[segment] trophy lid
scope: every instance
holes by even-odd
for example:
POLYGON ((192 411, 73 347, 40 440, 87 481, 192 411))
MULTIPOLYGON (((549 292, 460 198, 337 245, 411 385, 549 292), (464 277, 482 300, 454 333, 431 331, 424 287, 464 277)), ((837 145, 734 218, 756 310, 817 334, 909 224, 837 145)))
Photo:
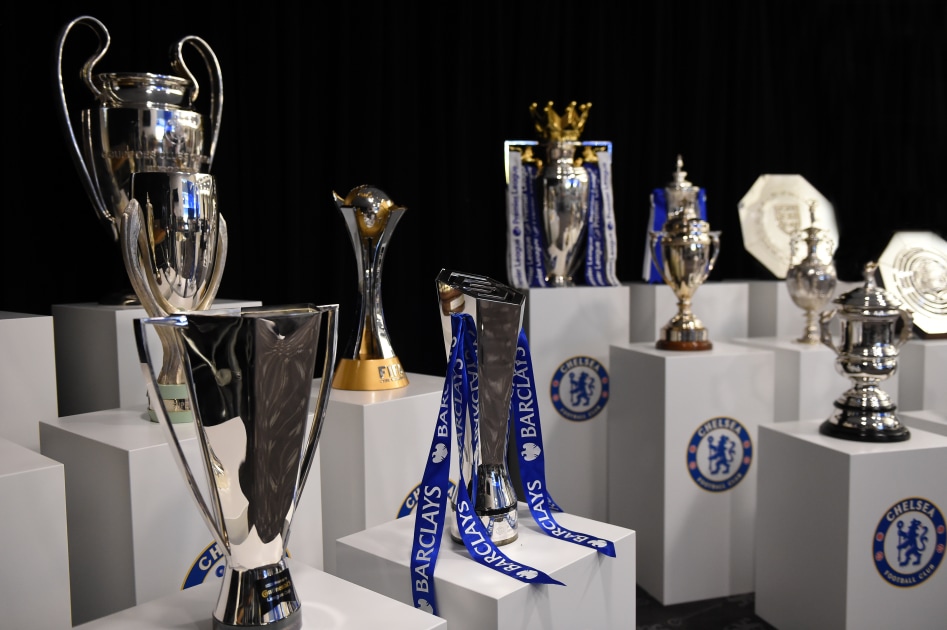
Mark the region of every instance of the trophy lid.
POLYGON ((878 287, 876 283, 876 274, 878 267, 877 262, 871 261, 865 264, 863 274, 866 281, 863 285, 841 295, 833 301, 845 311, 850 312, 870 312, 875 315, 882 315, 887 311, 897 311, 901 308, 902 303, 897 296, 878 287))
POLYGON ((541 111, 535 102, 530 105, 530 112, 536 121, 535 127, 541 138, 552 142, 569 141, 577 141, 584 129, 591 103, 584 103, 578 106, 576 100, 569 103, 561 116, 553 109, 553 102, 549 101, 541 111))
POLYGON ((681 220, 698 220, 699 216, 697 208, 697 196, 701 189, 686 179, 687 172, 683 170, 683 160, 680 153, 677 157, 676 169, 672 176, 672 180, 665 188, 667 199, 667 210, 669 218, 674 215, 678 215, 681 220))

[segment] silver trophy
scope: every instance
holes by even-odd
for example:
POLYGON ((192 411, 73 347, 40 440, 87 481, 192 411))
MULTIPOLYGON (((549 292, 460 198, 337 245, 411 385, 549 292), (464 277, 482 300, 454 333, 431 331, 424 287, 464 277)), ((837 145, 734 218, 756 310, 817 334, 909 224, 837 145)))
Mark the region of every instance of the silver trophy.
POLYGON ((803 335, 794 341, 805 344, 818 344, 821 340, 818 314, 834 295, 837 283, 837 274, 833 259, 835 245, 825 230, 816 227, 815 201, 810 201, 810 226, 796 232, 790 240, 790 245, 792 252, 791 263, 786 275, 787 288, 793 302, 804 311, 806 323, 803 335), (804 244, 804 255, 799 258, 796 254, 804 244))
POLYGON ((697 196, 700 189, 685 179, 687 174, 682 170, 683 160, 679 155, 673 180, 665 189, 667 201, 667 219, 661 232, 651 231, 649 243, 652 262, 662 261, 658 269, 664 281, 674 292, 678 300, 678 311, 662 329, 660 337, 656 343, 657 348, 666 350, 697 351, 710 350, 712 346, 707 329, 691 310, 692 297, 713 269, 719 253, 719 231, 710 231, 708 222, 701 219, 697 206, 697 196))
POLYGON ((198 484, 184 453, 173 422, 162 409, 158 413, 179 468, 206 523, 227 563, 213 616, 214 629, 253 628, 301 628, 300 599, 285 561, 291 523, 313 463, 326 411, 335 356, 338 307, 305 305, 281 308, 247 308, 240 312, 225 310, 137 320, 136 335, 143 373, 149 390, 156 395, 158 384, 147 343, 147 328, 167 330, 184 353, 188 390, 194 403, 195 425, 203 469, 198 484), (321 342, 326 343, 321 385, 313 399, 313 382, 321 342), (308 411, 314 398, 314 413, 308 411))
POLYGON ((382 302, 382 268, 388 243, 395 228, 406 209, 393 203, 384 192, 373 186, 363 185, 352 189, 344 199, 333 191, 333 198, 344 219, 356 256, 358 276, 358 316, 354 333, 349 338, 339 360, 333 385, 336 389, 367 391, 395 389, 407 386, 408 380, 402 365, 392 347, 387 330, 382 302))
POLYGON ((530 112, 536 121, 535 127, 545 143, 547 160, 541 166, 539 174, 542 198, 541 225, 543 236, 543 255, 547 282, 551 287, 574 286, 574 276, 584 259, 588 225, 589 177, 584 167, 577 163, 575 152, 581 145, 579 138, 584 128, 591 102, 579 106, 573 101, 567 105, 562 115, 557 114, 550 101, 541 111, 536 103, 531 103, 530 112))
MULTIPOLYGON (((478 352, 477 356, 479 428, 479 452, 473 452, 471 430, 465 430, 465 441, 459 459, 463 476, 470 485, 473 469, 477 471, 478 483, 474 509, 497 546, 515 541, 518 535, 517 497, 507 465, 507 455, 512 387, 517 348, 525 306, 525 294, 486 277, 442 269, 436 280, 440 313, 446 349, 449 357, 452 341, 451 314, 468 313, 475 322, 478 352)), ((457 543, 462 541, 456 518, 456 503, 452 501, 451 536, 457 543)))
POLYGON ((820 319, 821 341, 836 353, 836 369, 842 375, 852 380, 853 386, 834 402, 835 410, 819 429, 824 434, 844 439, 875 442, 895 442, 909 439, 910 433, 897 416, 895 403, 879 385, 896 371, 900 349, 911 337, 913 317, 910 311, 905 310, 897 297, 877 287, 875 278, 877 267, 876 262, 868 262, 864 269, 865 284, 833 300, 839 308, 822 313, 820 319), (837 313, 841 323, 841 336, 839 345, 834 342, 830 328, 830 323, 837 313))
POLYGON ((885 288, 899 297, 914 316, 915 333, 922 339, 947 339, 947 242, 936 233, 921 231, 899 231, 894 234, 878 260, 879 272, 885 288))
POLYGON ((110 44, 110 36, 102 22, 92 16, 81 16, 66 24, 59 34, 56 52, 61 124, 73 154, 73 160, 97 215, 118 241, 121 215, 127 205, 132 174, 138 172, 166 172, 173 171, 210 172, 219 132, 223 101, 222 78, 218 61, 210 46, 198 36, 185 36, 172 47, 172 66, 177 75, 142 73, 92 73, 95 67, 105 54, 110 44), (98 38, 98 48, 79 71, 95 105, 81 110, 81 124, 77 132, 67 100, 63 71, 64 43, 77 25, 90 28, 98 38), (195 109, 199 88, 197 81, 184 62, 185 46, 193 47, 202 57, 212 84, 207 115, 195 109))
MULTIPOLYGON (((190 311, 202 311, 211 308, 219 287, 225 264, 228 246, 226 222, 218 209, 214 176, 204 173, 142 172, 131 175, 130 199, 120 218, 120 244, 128 277, 143 308, 150 317, 162 317, 190 311)), ((155 408, 161 401, 174 422, 187 422, 193 420, 185 382, 185 371, 179 347, 168 328, 159 326, 155 331, 161 340, 163 355, 157 390, 158 397, 149 396, 151 419, 156 422, 155 408)))

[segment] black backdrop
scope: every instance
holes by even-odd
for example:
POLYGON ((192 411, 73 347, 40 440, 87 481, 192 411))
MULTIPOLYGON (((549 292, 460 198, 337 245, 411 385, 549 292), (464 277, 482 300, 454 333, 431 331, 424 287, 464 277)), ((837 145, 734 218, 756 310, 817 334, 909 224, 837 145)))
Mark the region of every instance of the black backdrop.
MULTIPOLYGON (((385 317, 395 349, 408 372, 442 374, 444 359, 433 278, 444 267, 506 279, 503 140, 535 138, 528 105, 552 100, 559 111, 570 100, 593 103, 583 138, 612 141, 619 246, 618 275, 623 282, 640 282, 651 188, 666 184, 681 153, 691 181, 708 191, 708 221, 723 234, 720 260, 709 281, 773 278, 743 247, 736 204, 761 173, 800 173, 833 203, 841 235, 836 261, 841 280, 859 280, 862 264, 879 256, 896 230, 929 230, 947 236, 944 162, 947 137, 947 1, 640 0, 627 3, 404 3, 352 1, 345 2, 124 2, 16 3, 3 17, 5 77, 4 207, 0 228, 0 310, 48 315, 52 304, 93 301, 128 286, 117 244, 96 217, 81 185, 57 119, 58 97, 53 86, 55 44, 61 27, 80 14, 94 15, 106 24, 113 43, 95 71, 169 72, 167 48, 186 34, 200 35, 214 48, 224 72, 224 114, 214 169, 222 211, 230 227, 230 252, 218 297, 261 300, 266 305, 306 302, 340 304, 344 332, 354 314, 356 275, 354 254, 331 196, 365 183, 378 186, 407 211, 391 240, 384 268, 385 317)), ((76 30, 66 44, 67 85, 93 48, 76 30)), ((84 87, 76 81, 70 106, 84 105, 84 87)))

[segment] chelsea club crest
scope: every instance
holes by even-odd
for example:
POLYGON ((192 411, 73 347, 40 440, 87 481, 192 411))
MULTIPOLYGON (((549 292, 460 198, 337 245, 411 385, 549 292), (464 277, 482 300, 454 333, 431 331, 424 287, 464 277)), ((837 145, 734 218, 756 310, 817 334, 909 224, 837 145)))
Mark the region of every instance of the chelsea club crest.
POLYGON ((564 361, 555 371, 552 378, 550 390, 552 404, 558 413, 568 420, 579 421, 589 420, 599 414, 608 401, 609 391, 609 378, 605 367, 596 359, 585 356, 577 356, 564 361))
POLYGON ((732 489, 744 479, 752 461, 753 450, 751 438, 745 427, 733 418, 719 417, 704 422, 693 435, 688 445, 687 454, 687 464, 690 475, 698 486, 712 492, 720 492, 732 489))
POLYGON ((873 560, 881 577, 896 587, 910 587, 918 585, 932 576, 943 559, 947 542, 947 528, 943 512, 928 499, 912 497, 892 505, 881 518, 873 538, 873 560))

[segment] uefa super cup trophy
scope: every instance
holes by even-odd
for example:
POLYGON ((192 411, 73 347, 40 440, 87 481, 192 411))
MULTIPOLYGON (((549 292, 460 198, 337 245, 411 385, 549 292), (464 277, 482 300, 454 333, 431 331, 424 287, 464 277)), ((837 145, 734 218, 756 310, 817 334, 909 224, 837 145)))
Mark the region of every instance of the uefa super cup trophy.
POLYGON ((213 161, 220 125, 223 101, 222 81, 219 63, 210 46, 198 36, 186 36, 172 47, 172 68, 181 76, 146 73, 92 73, 95 67, 105 54, 110 44, 110 36, 102 22, 92 16, 80 16, 64 26, 58 38, 55 70, 59 88, 61 125, 72 150, 73 160, 96 213, 115 238, 119 239, 120 217, 128 202, 132 173, 168 171, 209 172, 213 161), (63 71, 64 46, 69 35, 76 26, 89 27, 98 38, 98 49, 81 68, 80 75, 95 105, 80 110, 81 123, 77 130, 67 99, 63 71), (194 47, 203 59, 212 85, 207 116, 195 108, 199 90, 197 80, 185 64, 184 51, 186 45, 194 47))
POLYGON ((815 226, 815 201, 810 201, 810 226, 795 233, 790 240, 791 254, 791 263, 786 275, 787 288, 794 303, 805 311, 806 324, 803 335, 794 341, 805 344, 819 344, 821 339, 818 313, 828 302, 834 294, 837 283, 837 274, 833 260, 834 244, 826 231, 815 226), (805 245, 805 255, 800 259, 795 255, 801 245, 805 245))
POLYGON ((344 199, 333 191, 333 198, 345 221, 356 256, 358 275, 358 317, 354 333, 350 335, 337 367, 333 387, 345 390, 369 391, 395 389, 408 386, 408 379, 400 361, 392 348, 385 320, 382 302, 382 268, 388 243, 395 228, 406 209, 393 203, 384 192, 373 186, 363 185, 352 189, 344 199))
MULTIPOLYGON (((219 287, 225 264, 228 246, 226 222, 218 209, 214 176, 206 173, 180 172, 141 172, 132 174, 130 184, 130 200, 120 218, 120 244, 128 277, 143 308, 150 317, 162 317, 190 311, 204 311, 211 307, 219 287)), ((156 422, 155 408, 162 402, 173 422, 187 422, 193 420, 186 388, 184 367, 178 344, 173 341, 169 327, 155 327, 161 342, 163 353, 156 394, 149 394, 149 415, 156 422)))
MULTIPOLYGON (((437 277, 436 284, 446 348, 449 358, 452 340, 451 314, 466 313, 472 317, 476 327, 478 394, 476 404, 479 411, 479 434, 475 437, 469 427, 464 433, 464 443, 459 459, 463 477, 470 485, 475 469, 478 479, 474 510, 497 546, 515 541, 518 535, 517 495, 508 470, 507 455, 512 389, 517 347, 525 306, 525 294, 486 277, 442 269, 437 277)), ((457 543, 462 541, 456 518, 456 503, 452 503, 451 536, 457 543)))
POLYGON ((900 348, 906 343, 912 334, 913 316, 911 312, 902 308, 902 304, 896 296, 877 287, 875 277, 877 269, 876 263, 868 262, 864 269, 865 284, 833 300, 839 308, 822 313, 820 319, 821 341, 836 353, 836 369, 841 375, 851 379, 853 386, 834 402, 835 410, 819 429, 824 434, 843 439, 876 442, 891 442, 908 440, 911 435, 895 413, 896 406, 889 395, 880 387, 880 383, 896 372, 900 348), (840 344, 834 342, 829 326, 837 313, 841 323, 840 344))
POLYGON ((668 350, 696 351, 709 350, 712 346, 707 329, 691 310, 692 297, 713 269, 719 252, 719 231, 710 231, 708 222, 701 219, 698 212, 697 199, 700 189, 687 180, 682 159, 679 155, 673 181, 666 187, 667 219, 661 232, 651 231, 649 242, 654 264, 662 263, 658 269, 664 281, 674 292, 678 299, 678 311, 662 329, 660 337, 656 343, 656 348, 668 350))
POLYGON ((203 468, 197 475, 207 488, 202 490, 183 451, 175 426, 162 408, 158 413, 177 463, 204 520, 226 560, 226 570, 212 617, 215 630, 264 627, 283 630, 302 627, 301 604, 285 559, 291 523, 312 466, 325 415, 335 357, 338 307, 305 305, 280 308, 260 307, 186 314, 137 320, 136 334, 142 369, 149 390, 156 396, 158 382, 148 349, 147 328, 166 329, 185 356, 185 374, 194 410, 196 430, 203 468), (325 342, 322 378, 310 419, 310 404, 321 339, 325 342))
POLYGON ((562 115, 557 114, 550 101, 541 111, 536 103, 531 103, 530 112, 536 121, 535 126, 545 144, 547 158, 539 173, 542 200, 541 225, 543 236, 543 256, 546 273, 546 282, 553 287, 574 286, 574 276, 583 260, 587 239, 589 192, 589 177, 585 168, 576 162, 575 152, 581 145, 579 139, 586 122, 591 103, 578 105, 573 101, 567 105, 562 115))

